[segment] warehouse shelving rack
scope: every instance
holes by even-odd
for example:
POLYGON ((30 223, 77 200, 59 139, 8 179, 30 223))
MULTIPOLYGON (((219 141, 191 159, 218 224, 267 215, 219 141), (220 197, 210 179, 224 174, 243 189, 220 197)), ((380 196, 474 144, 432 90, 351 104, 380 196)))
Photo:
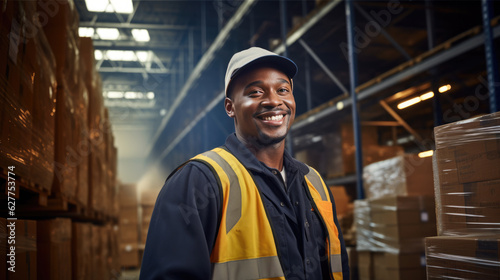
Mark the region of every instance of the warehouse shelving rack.
MULTIPOLYGON (((360 101, 377 100, 376 96, 404 80, 427 71, 432 73, 434 68, 484 44, 485 48, 489 87, 490 111, 498 111, 499 85, 498 65, 494 63, 496 59, 494 40, 500 36, 499 16, 493 18, 492 1, 483 0, 481 4, 483 16, 483 25, 468 30, 440 44, 435 45, 432 9, 432 1, 426 1, 426 22, 428 37, 428 51, 412 58, 383 28, 381 33, 390 41, 392 45, 407 61, 358 86, 357 84, 358 70, 355 63, 350 63, 350 84, 349 91, 329 69, 302 38, 310 32, 318 22, 334 10, 344 6, 346 10, 346 19, 347 33, 352 35, 349 41, 350 61, 356 61, 356 54, 353 50, 354 16, 367 16, 355 1, 319 1, 318 5, 308 13, 304 11, 302 19, 291 29, 287 31, 286 18, 286 1, 280 0, 281 42, 271 49, 278 54, 288 55, 288 48, 297 43, 301 45, 306 53, 324 70, 326 74, 345 93, 315 108, 311 106, 312 93, 307 89, 311 79, 306 77, 307 112, 297 117, 291 132, 291 138, 298 133, 302 133, 306 127, 331 118, 347 108, 357 108, 360 101)), ((250 11, 258 1, 248 0, 242 3, 202 57, 192 72, 174 103, 173 108, 165 118, 155 136, 155 146, 148 151, 155 164, 168 162, 167 158, 193 129, 209 116, 211 112, 224 98, 223 90, 213 96, 187 125, 184 125, 180 131, 170 136, 168 143, 158 146, 158 140, 169 128, 171 117, 193 86, 198 80, 202 72, 212 64, 216 55, 229 59, 227 54, 223 53, 220 49, 233 47, 228 43, 230 37, 234 35, 237 25, 250 15, 250 11)), ((332 185, 357 184, 357 198, 363 199, 361 152, 358 152, 356 158, 357 173, 333 179, 328 178, 327 183, 332 185)), ((379 122, 378 125, 402 126, 418 140, 418 133, 412 133, 412 128, 396 112, 390 112, 390 106, 384 106, 383 99, 389 97, 386 92, 382 97, 377 97, 380 105, 395 118, 395 122, 379 122)), ((354 110, 352 120, 355 136, 356 151, 361 151, 360 127, 362 121, 357 117, 358 113, 354 110)), ((434 98, 434 106, 435 125, 441 124, 439 109, 439 98, 434 98)), ((306 74, 309 69, 306 62, 306 74)), ((434 81, 432 87, 437 88, 434 81)), ((292 143, 293 139, 289 139, 288 143, 292 143)), ((377 125, 375 121, 371 125, 377 125)))

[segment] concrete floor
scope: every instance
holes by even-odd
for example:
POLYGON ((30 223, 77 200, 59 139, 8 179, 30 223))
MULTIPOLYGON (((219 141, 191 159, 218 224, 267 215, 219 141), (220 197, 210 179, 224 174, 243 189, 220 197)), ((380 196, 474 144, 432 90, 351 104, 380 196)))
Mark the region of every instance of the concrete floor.
POLYGON ((140 269, 135 269, 137 270, 122 270, 122 273, 119 279, 120 280, 137 280, 139 279, 140 269))

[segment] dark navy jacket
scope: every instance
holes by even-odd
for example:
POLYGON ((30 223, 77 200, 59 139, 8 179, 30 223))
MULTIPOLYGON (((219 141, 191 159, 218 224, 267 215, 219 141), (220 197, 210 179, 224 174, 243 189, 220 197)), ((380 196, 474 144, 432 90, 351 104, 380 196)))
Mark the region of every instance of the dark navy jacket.
MULTIPOLYGON (((140 280, 157 279, 211 279, 210 255, 217 236, 218 222, 221 211, 221 198, 216 180, 212 172, 205 164, 198 162, 189 162, 166 181, 158 196, 151 220, 141 268, 140 280)), ((322 225, 316 213, 311 211, 312 207, 305 192, 306 184, 304 176, 308 171, 308 167, 294 159, 285 151, 284 162, 286 173, 286 189, 279 171, 268 167, 262 163, 232 134, 226 140, 225 147, 240 160, 253 176, 256 183, 260 190, 276 239, 280 260, 287 279, 329 279, 325 248, 326 230, 322 225)), ((348 259, 342 235, 335 212, 334 221, 339 231, 339 237, 342 247, 341 252, 342 256, 343 278, 349 279, 348 259)))

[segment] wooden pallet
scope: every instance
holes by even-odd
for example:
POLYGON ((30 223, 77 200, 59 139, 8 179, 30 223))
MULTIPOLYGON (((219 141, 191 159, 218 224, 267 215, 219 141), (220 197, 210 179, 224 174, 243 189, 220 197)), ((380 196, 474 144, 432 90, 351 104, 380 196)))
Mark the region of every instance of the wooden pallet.
POLYGON ((0 200, 7 200, 9 196, 16 198, 16 212, 22 209, 25 205, 35 205, 39 207, 43 207, 47 206, 48 200, 50 193, 46 188, 44 188, 38 184, 29 181, 17 175, 13 176, 9 176, 8 170, 0 168, 0 186, 5 190, 0 193, 0 200), (16 179, 10 182, 14 182, 15 189, 10 191, 9 190, 9 177, 13 177, 16 179))

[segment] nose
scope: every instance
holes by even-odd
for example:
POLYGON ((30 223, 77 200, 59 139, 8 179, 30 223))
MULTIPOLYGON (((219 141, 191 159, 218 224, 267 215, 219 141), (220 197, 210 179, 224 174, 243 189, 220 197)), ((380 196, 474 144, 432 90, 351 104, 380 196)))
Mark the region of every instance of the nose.
POLYGON ((273 90, 274 91, 269 91, 265 96, 265 97, 261 103, 262 106, 267 107, 276 107, 282 105, 283 102, 281 97, 280 96, 277 92, 273 90))

